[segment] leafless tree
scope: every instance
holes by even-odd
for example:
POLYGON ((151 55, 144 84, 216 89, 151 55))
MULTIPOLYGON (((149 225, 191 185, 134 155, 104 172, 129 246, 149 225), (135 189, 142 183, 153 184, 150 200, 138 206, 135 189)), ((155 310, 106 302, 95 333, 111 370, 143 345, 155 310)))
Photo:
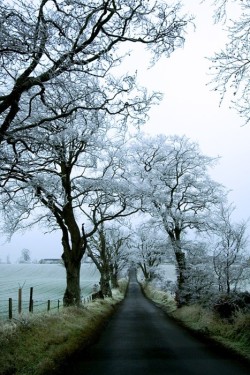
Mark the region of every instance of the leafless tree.
POLYGON ((111 287, 116 288, 118 287, 118 273, 125 265, 126 254, 125 250, 130 242, 130 234, 118 227, 113 223, 110 225, 103 221, 98 227, 97 231, 89 238, 87 249, 88 256, 92 259, 99 271, 101 276, 100 281, 100 290, 103 296, 112 296, 112 292, 111 287))
POLYGON ((82 95, 87 96, 88 107, 95 108, 98 96, 98 107, 112 113, 117 111, 117 106, 122 99, 115 101, 114 106, 110 108, 105 104, 110 97, 106 92, 106 88, 115 85, 111 95, 116 99, 120 87, 132 77, 125 77, 114 84, 114 77, 110 73, 113 68, 120 65, 128 50, 120 47, 130 48, 136 43, 145 45, 152 53, 152 64, 163 55, 168 56, 177 48, 183 44, 185 28, 190 19, 181 14, 179 0, 172 6, 163 1, 150 2, 129 0, 95 0, 88 2, 82 0, 62 1, 51 0, 25 1, 21 0, 8 2, 0 0, 0 38, 1 42, 0 81, 0 143, 4 140, 13 143, 21 138, 24 131, 64 118, 81 108, 82 95), (101 82, 102 92, 96 90, 93 84, 93 76, 101 82), (59 103, 56 110, 54 103, 59 103), (67 100, 71 95, 71 102, 67 100), (65 92, 67 99, 65 103, 65 92))
POLYGON ((160 222, 168 235, 171 242, 175 257, 177 267, 178 283, 178 289, 177 298, 180 304, 185 302, 185 298, 182 294, 185 282, 186 266, 185 252, 187 249, 183 248, 183 242, 186 232, 191 230, 198 231, 203 231, 209 228, 210 215, 212 211, 224 198, 224 192, 222 186, 211 179, 208 172, 210 167, 214 165, 216 159, 203 155, 195 142, 190 141, 187 137, 171 136, 170 137, 158 136, 153 139, 141 138, 139 145, 135 146, 133 150, 138 164, 142 166, 137 173, 145 196, 144 207, 154 218, 160 222))
POLYGON ((0 91, 1 199, 8 222, 10 232, 35 222, 43 223, 52 230, 60 228, 62 234, 63 258, 67 274, 67 287, 64 298, 65 304, 80 303, 79 278, 80 261, 86 249, 88 237, 92 235, 102 221, 97 214, 101 205, 110 202, 105 221, 126 213, 129 206, 126 196, 128 190, 114 177, 122 171, 115 153, 119 149, 117 127, 122 134, 131 122, 135 125, 145 121, 147 110, 161 97, 157 92, 149 96, 145 89, 137 87, 135 74, 118 74, 114 72, 135 44, 143 44, 152 54, 152 65, 163 55, 168 56, 184 42, 185 29, 190 19, 182 14, 179 1, 170 6, 163 1, 148 2, 128 0, 95 0, 88 2, 81 0, 65 0, 13 1, 9 3, 0 0, 0 35, 1 45, 0 78, 1 86, 0 91), (88 207, 96 217, 95 226, 86 229, 80 225, 88 207), (116 139, 116 146, 112 146, 111 138, 116 139))
POLYGON ((149 222, 144 222, 140 225, 135 226, 134 231, 133 240, 130 251, 130 258, 133 262, 141 271, 146 281, 151 281, 155 278, 156 274, 157 267, 162 263, 169 257, 167 253, 170 252, 169 245, 165 234, 159 226, 158 227, 154 226, 152 222, 148 221, 149 222))
POLYGON ((222 50, 215 53, 210 59, 212 64, 211 68, 211 72, 213 76, 210 83, 214 90, 220 93, 222 102, 227 93, 230 98, 232 105, 244 119, 246 123, 250 121, 250 109, 249 102, 250 92, 249 88, 250 74, 250 48, 249 33, 250 11, 250 5, 248 1, 232 0, 218 0, 214 2, 216 7, 215 16, 217 22, 224 22, 223 26, 227 32, 227 40, 225 46, 222 50), (233 4, 233 10, 229 11, 233 4))
POLYGON ((234 223, 232 220, 232 216, 234 209, 233 205, 227 206, 222 205, 221 207, 220 214, 216 231, 217 240, 215 246, 213 257, 214 270, 217 278, 219 292, 229 294, 233 291, 240 290, 243 286, 244 281, 249 277, 249 267, 247 263, 247 253, 248 239, 246 234, 247 226, 247 222, 243 221, 239 223, 234 223))
POLYGON ((21 255, 21 256, 19 260, 19 263, 30 263, 31 261, 30 250, 26 248, 24 248, 23 250, 22 248, 21 255))
POLYGON ((211 299, 217 291, 216 286, 215 287, 216 282, 214 274, 212 256, 210 250, 210 244, 207 242, 208 238, 203 238, 202 240, 196 241, 189 241, 185 244, 185 248, 189 250, 186 251, 186 277, 187 281, 185 285, 189 303, 200 303, 206 305, 210 303, 211 299))
POLYGON ((102 222, 127 215, 137 211, 140 206, 140 197, 130 185, 120 158, 124 136, 119 128, 112 127, 113 140, 109 139, 110 124, 105 122, 105 118, 97 113, 89 117, 78 116, 73 118, 69 128, 67 120, 64 129, 53 131, 52 127, 42 134, 34 131, 32 148, 18 155, 18 163, 5 164, 2 171, 5 176, 1 194, 2 212, 5 217, 4 231, 13 234, 16 230, 27 228, 36 223, 50 231, 61 230, 63 251, 62 256, 66 268, 67 286, 64 297, 64 304, 80 303, 80 285, 79 281, 81 260, 86 250, 87 239, 92 236, 102 222))

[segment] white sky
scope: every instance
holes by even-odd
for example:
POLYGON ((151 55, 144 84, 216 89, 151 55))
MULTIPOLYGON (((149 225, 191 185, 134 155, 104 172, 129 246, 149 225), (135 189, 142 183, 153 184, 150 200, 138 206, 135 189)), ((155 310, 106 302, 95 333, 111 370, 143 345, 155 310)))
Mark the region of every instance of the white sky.
MULTIPOLYGON (((196 30, 187 36, 184 48, 175 52, 170 59, 161 60, 153 70, 148 74, 146 83, 165 93, 163 102, 151 111, 151 118, 144 130, 151 134, 158 132, 166 134, 185 134, 191 139, 198 142, 202 151, 209 156, 221 156, 220 164, 211 172, 213 178, 230 189, 229 200, 235 203, 237 209, 235 215, 235 220, 247 219, 250 215, 248 197, 250 190, 250 178, 249 173, 250 149, 249 145, 250 135, 250 125, 242 126, 245 122, 233 109, 229 109, 229 97, 226 96, 225 101, 219 107, 220 99, 219 94, 211 90, 211 86, 207 85, 211 78, 209 70, 210 62, 205 57, 211 57, 215 51, 219 51, 225 44, 225 34, 222 30, 222 25, 214 25, 212 17, 212 9, 207 3, 200 5, 200 0, 189 0, 187 6, 196 16, 196 30)), ((145 71, 142 77, 146 77, 145 71)))
MULTIPOLYGON (((211 172, 213 178, 230 189, 229 199, 236 204, 235 220, 247 219, 250 215, 248 197, 250 190, 249 163, 250 159, 250 125, 242 127, 244 120, 239 117, 234 110, 228 109, 229 103, 224 102, 219 108, 219 96, 206 85, 209 81, 209 68, 210 64, 205 57, 212 56, 214 52, 222 48, 225 42, 225 34, 222 30, 222 25, 213 25, 212 10, 207 3, 200 5, 200 0, 188 0, 187 9, 196 16, 196 32, 191 31, 186 37, 186 42, 184 48, 175 52, 170 58, 159 61, 155 67, 150 70, 144 65, 145 60, 142 56, 142 52, 139 48, 127 65, 127 69, 138 70, 138 80, 150 89, 158 90, 164 93, 164 99, 160 105, 151 110, 150 120, 143 130, 151 134, 161 133, 168 134, 185 134, 191 139, 198 142, 203 152, 210 156, 221 156, 220 164, 211 172)), ((29 248, 32 259, 61 257, 61 246, 60 233, 45 235, 38 230, 19 235, 15 235, 10 243, 0 243, 0 259, 5 262, 8 254, 12 263, 19 257, 23 248, 29 248)))

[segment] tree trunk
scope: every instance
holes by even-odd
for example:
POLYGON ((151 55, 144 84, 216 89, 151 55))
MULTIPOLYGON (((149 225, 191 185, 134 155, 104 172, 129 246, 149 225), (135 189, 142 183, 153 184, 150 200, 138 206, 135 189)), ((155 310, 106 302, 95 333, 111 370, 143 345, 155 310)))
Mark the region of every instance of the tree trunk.
POLYGON ((231 290, 230 275, 230 267, 232 264, 232 263, 230 264, 230 262, 228 258, 229 258, 229 256, 227 253, 227 259, 225 272, 226 274, 226 284, 227 294, 230 294, 231 290))
POLYGON ((111 273, 111 284, 112 288, 116 289, 119 288, 118 280, 118 276, 116 271, 115 271, 111 273))
POLYGON ((109 269, 110 275, 111 287, 115 289, 119 288, 118 279, 118 266, 116 262, 109 261, 109 269))
POLYGON ((101 275, 100 284, 100 288, 102 293, 104 297, 112 297, 112 293, 110 285, 110 279, 109 272, 102 270, 101 275))
POLYGON ((140 267, 146 282, 150 281, 150 270, 149 272, 145 263, 143 263, 139 262, 138 265, 140 267))
POLYGON ((66 272, 66 289, 64 294, 63 301, 64 306, 70 306, 72 305, 79 306, 81 302, 80 278, 80 272, 81 262, 73 261, 72 259, 65 261, 67 262, 64 261, 66 272))
POLYGON ((183 306, 187 304, 189 299, 190 299, 190 293, 188 292, 187 283, 187 278, 185 253, 182 251, 181 236, 181 229, 177 227, 176 227, 172 230, 167 230, 169 237, 170 237, 173 248, 175 255, 177 266, 176 264, 177 276, 177 285, 176 298, 177 306, 179 307, 183 306))
POLYGON ((231 284, 228 270, 226 276, 227 293, 228 294, 232 293, 231 292, 231 284))
POLYGON ((184 305, 188 302, 190 296, 187 289, 185 288, 187 287, 186 282, 186 268, 185 253, 179 250, 179 251, 175 252, 175 255, 177 263, 177 286, 176 299, 178 307, 180 307, 184 305))

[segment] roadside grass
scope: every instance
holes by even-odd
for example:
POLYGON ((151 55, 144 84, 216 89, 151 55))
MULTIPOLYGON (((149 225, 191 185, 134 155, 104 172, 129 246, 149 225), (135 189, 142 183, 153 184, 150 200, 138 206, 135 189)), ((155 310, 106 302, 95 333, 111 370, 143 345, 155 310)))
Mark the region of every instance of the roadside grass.
POLYGON ((81 348, 89 346, 96 338, 101 329, 103 329, 106 322, 115 310, 116 305, 123 299, 126 288, 126 282, 124 279, 119 290, 113 290, 113 298, 107 298, 103 300, 98 299, 79 308, 73 307, 64 308, 60 311, 34 315, 21 315, 18 320, 2 323, 0 327, 0 345, 1 349, 0 354, 0 375, 39 375, 50 374, 56 371, 65 360, 77 352, 81 346, 81 348))
POLYGON ((176 304, 174 298, 169 294, 160 290, 155 289, 148 283, 143 283, 141 284, 143 292, 146 296, 165 311, 170 314, 174 312, 176 309, 176 304))
POLYGON ((247 359, 250 360, 250 314, 245 314, 241 312, 236 313, 232 320, 221 319, 216 313, 199 305, 195 305, 185 306, 177 309, 174 299, 167 293, 153 289, 150 285, 144 285, 143 288, 145 295, 159 306, 173 318, 190 329, 214 340, 238 354, 247 359))

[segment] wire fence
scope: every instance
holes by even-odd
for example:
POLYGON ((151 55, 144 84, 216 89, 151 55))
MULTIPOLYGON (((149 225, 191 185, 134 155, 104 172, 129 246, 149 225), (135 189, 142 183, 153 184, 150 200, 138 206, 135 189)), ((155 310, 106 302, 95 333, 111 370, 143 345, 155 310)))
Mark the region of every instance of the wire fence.
MULTIPOLYGON (((0 264, 0 320, 12 319, 20 317, 20 314, 44 312, 59 309, 63 306, 63 298, 66 287, 66 282, 65 271, 60 265, 6 265, 0 264)), ((95 291, 99 280, 99 274, 92 265, 83 265, 81 280, 81 300, 83 304, 92 300, 92 295, 95 291)))
MULTIPOLYGON (((16 298, 8 297, 10 298, 0 299, 0 320, 3 320, 17 318, 20 314, 33 313, 39 313, 54 310, 59 310, 63 305, 63 294, 60 295, 60 298, 35 298, 34 287, 29 287, 29 298, 27 298, 27 288, 19 288, 16 292, 16 298)), ((91 293, 81 295, 81 303, 83 304, 87 303, 91 301, 95 298, 96 294, 95 284, 91 293)))

